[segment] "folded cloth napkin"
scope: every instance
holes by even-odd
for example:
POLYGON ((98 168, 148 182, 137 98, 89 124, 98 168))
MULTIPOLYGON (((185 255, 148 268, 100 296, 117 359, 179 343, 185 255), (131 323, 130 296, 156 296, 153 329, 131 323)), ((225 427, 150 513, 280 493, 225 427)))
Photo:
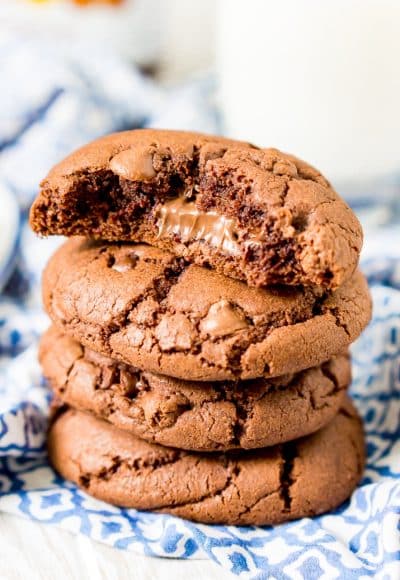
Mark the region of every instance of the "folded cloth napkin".
MULTIPOLYGON (((194 524, 171 516, 115 508, 91 498, 55 474, 46 460, 45 437, 49 398, 36 358, 38 337, 49 323, 40 306, 40 272, 47 257, 61 241, 56 239, 36 240, 24 222, 17 250, 13 250, 14 270, 0 300, 0 510, 59 526, 118 548, 132 550, 146 555, 180 558, 209 558, 242 578, 314 579, 319 578, 400 578, 400 234, 397 228, 374 235, 374 243, 365 256, 363 264, 371 285, 374 302, 374 319, 353 349, 354 380, 351 391, 365 423, 368 447, 368 461, 363 480, 349 502, 333 513, 312 519, 305 519, 272 528, 212 526, 194 524)), ((0 58, 3 77, 0 114, 7 110, 7 117, 0 119, 0 184, 18 197, 23 221, 38 182, 52 163, 77 145, 101 133, 134 126, 154 125, 216 131, 215 115, 208 102, 210 84, 200 81, 171 92, 163 92, 129 66, 106 55, 95 59, 71 53, 71 58, 60 61, 55 53, 9 38, 0 41, 0 58)))

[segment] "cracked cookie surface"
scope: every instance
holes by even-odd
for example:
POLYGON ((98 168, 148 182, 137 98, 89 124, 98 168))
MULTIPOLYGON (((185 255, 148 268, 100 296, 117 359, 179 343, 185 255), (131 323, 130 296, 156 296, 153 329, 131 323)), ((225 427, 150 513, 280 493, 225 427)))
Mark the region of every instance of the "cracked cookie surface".
POLYGON ((139 241, 160 247, 199 265, 207 265, 227 276, 245 281, 249 285, 258 287, 278 283, 294 285, 316 285, 330 289, 336 289, 351 276, 357 265, 362 242, 361 226, 352 211, 319 172, 301 160, 274 149, 260 149, 247 143, 193 133, 150 130, 135 130, 104 137, 78 150, 52 169, 41 185, 41 191, 31 210, 31 225, 38 234, 84 235, 111 241, 139 241))
POLYGON ((295 374, 268 380, 264 379, 232 382, 203 382, 185 381, 139 370, 96 353, 78 343, 52 326, 42 338, 39 357, 44 373, 57 399, 78 410, 88 411, 137 436, 151 442, 194 451, 222 451, 237 448, 249 449, 275 445, 313 433, 328 423, 334 416, 342 404, 351 377, 349 356, 343 354, 320 366, 295 374))
POLYGON ((50 259, 43 276, 43 296, 45 308, 56 325, 81 343, 95 351, 144 370, 184 379, 201 380, 228 380, 278 376, 320 364, 345 350, 357 337, 369 321, 372 309, 366 279, 358 272, 338 290, 332 293, 315 292, 309 288, 289 287, 251 288, 239 281, 228 278, 213 271, 190 264, 168 252, 141 244, 110 244, 75 238, 66 242, 50 259))
POLYGON ((49 431, 48 446, 50 461, 61 475, 74 482, 91 495, 107 502, 124 507, 165 512, 199 522, 239 525, 267 525, 319 514, 335 508, 348 498, 360 479, 364 464, 364 443, 361 421, 348 398, 334 419, 325 427, 313 435, 288 443, 256 451, 204 454, 177 450, 148 443, 87 413, 68 409, 57 414, 49 431))

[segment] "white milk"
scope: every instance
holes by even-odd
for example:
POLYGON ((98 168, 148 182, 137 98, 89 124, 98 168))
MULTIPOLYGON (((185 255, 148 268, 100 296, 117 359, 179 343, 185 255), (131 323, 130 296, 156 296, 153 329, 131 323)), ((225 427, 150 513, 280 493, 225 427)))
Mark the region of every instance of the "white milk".
POLYGON ((363 181, 400 172, 400 0, 220 0, 217 31, 217 56, 220 85, 220 99, 227 134, 263 145, 272 145, 294 153, 313 163, 335 182, 363 181))

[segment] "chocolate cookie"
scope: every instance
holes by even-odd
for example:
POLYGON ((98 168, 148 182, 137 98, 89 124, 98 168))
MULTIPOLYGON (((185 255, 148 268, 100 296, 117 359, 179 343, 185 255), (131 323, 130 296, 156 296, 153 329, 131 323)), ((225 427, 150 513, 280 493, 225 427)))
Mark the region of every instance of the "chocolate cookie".
POLYGON ((199 522, 250 525, 267 525, 307 516, 311 516, 331 510, 348 498, 361 477, 364 463, 364 448, 362 424, 348 399, 333 421, 317 433, 293 442, 256 451, 220 454, 203 454, 176 450, 148 443, 89 414, 68 409, 56 417, 49 431, 48 446, 50 461, 61 475, 74 482, 91 495, 110 503, 124 507, 165 512, 199 522))
POLYGON ((322 365, 294 375, 287 375, 276 379, 213 383, 186 381, 142 371, 97 354, 53 327, 42 337, 39 358, 46 376, 58 400, 80 410, 88 411, 141 438, 155 443, 195 451, 211 451, 238 448, 250 449, 274 445, 307 435, 320 429, 334 417, 342 403, 351 378, 349 355, 341 355, 322 365))
POLYGON ((137 130, 104 137, 76 151, 53 169, 42 183, 42 189, 31 211, 31 224, 34 230, 43 235, 56 234, 89 236, 110 241, 139 241, 160 247, 200 265, 210 266, 227 276, 245 281, 252 286, 263 286, 279 283, 294 285, 316 285, 334 290, 351 276, 356 267, 362 243, 361 226, 351 210, 318 171, 292 156, 273 149, 260 149, 246 143, 193 133, 150 130, 137 130))
POLYGON ((186 263, 172 254, 146 245, 95 243, 79 237, 66 242, 51 258, 43 277, 43 293, 45 308, 54 322, 81 343, 97 352, 142 369, 184 379, 201 380, 227 380, 277 376, 298 371, 321 363, 344 350, 360 333, 370 319, 371 304, 366 281, 358 271, 336 292, 317 295, 310 288, 288 287, 256 289, 207 269, 186 263))

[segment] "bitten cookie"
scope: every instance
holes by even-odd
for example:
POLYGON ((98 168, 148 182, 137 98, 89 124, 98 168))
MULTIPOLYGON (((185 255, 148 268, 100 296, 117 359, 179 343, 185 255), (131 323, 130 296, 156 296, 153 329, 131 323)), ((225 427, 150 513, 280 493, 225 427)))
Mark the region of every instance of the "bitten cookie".
POLYGON ((225 454, 197 454, 147 443, 91 415, 68 409, 56 417, 49 431, 48 446, 50 462, 61 475, 74 482, 91 495, 107 502, 124 507, 165 512, 199 522, 239 525, 266 525, 318 514, 331 510, 348 498, 360 479, 364 464, 364 442, 361 422, 348 399, 338 414, 326 427, 314 434, 291 443, 255 451, 225 454))
POLYGON ((195 451, 212 451, 239 448, 250 449, 274 445, 304 436, 316 431, 331 421, 343 402, 351 376, 349 355, 341 355, 322 365, 299 373, 268 380, 260 379, 251 381, 203 383, 181 380, 142 371, 97 354, 52 327, 42 338, 39 357, 44 372, 58 400, 76 409, 88 411, 139 437, 154 443, 195 451))
POLYGON ((84 345, 96 351, 144 370, 185 379, 200 380, 227 380, 277 376, 298 371, 321 363, 344 351, 357 337, 368 322, 371 314, 371 304, 366 281, 359 271, 335 293, 316 294, 310 288, 284 287, 256 289, 207 269, 186 263, 172 254, 146 245, 106 244, 75 238, 66 242, 51 258, 43 277, 43 295, 45 308, 56 325, 84 345))
POLYGON ((260 149, 246 143, 193 133, 155 130, 137 130, 104 137, 78 150, 51 170, 31 211, 31 224, 35 232, 43 235, 56 234, 89 236, 110 241, 139 241, 163 248, 200 265, 208 265, 227 276, 242 280, 253 287, 280 283, 294 285, 314 285, 334 289, 350 278, 357 265, 362 242, 361 226, 351 210, 319 172, 299 159, 274 149, 260 149))

